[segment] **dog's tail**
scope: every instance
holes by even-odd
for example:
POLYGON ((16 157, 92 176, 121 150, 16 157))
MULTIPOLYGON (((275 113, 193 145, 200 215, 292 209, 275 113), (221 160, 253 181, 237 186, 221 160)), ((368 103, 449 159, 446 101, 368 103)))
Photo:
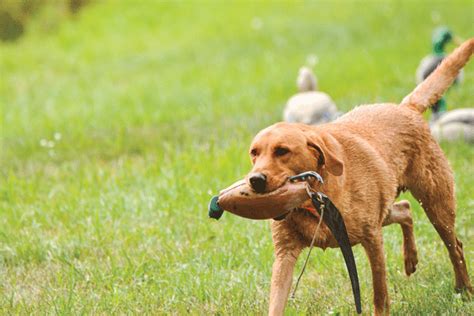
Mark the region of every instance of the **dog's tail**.
POLYGON ((474 38, 471 38, 463 43, 462 45, 453 51, 450 55, 446 57, 440 65, 421 83, 408 95, 403 99, 400 105, 409 107, 410 108, 421 113, 425 111, 439 100, 455 79, 462 68, 469 60, 474 51, 474 38))

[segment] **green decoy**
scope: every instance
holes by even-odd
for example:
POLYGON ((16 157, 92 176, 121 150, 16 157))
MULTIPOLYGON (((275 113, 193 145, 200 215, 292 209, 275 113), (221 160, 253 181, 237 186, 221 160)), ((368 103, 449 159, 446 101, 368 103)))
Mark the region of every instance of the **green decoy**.
MULTIPOLYGON (((422 82, 439 65, 446 55, 445 51, 446 45, 453 41, 453 42, 457 43, 459 42, 450 30, 450 29, 444 26, 434 29, 432 36, 432 53, 421 60, 416 72, 416 80, 418 84, 422 82)), ((447 106, 445 98, 443 96, 432 108, 434 121, 443 113, 447 110, 447 106)), ((463 78, 463 72, 462 69, 455 81, 455 83, 460 83, 463 78)))

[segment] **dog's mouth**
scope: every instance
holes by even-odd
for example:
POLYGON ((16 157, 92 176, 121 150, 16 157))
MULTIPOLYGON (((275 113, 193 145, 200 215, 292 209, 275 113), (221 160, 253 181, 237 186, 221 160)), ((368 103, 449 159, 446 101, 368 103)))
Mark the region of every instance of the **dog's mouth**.
POLYGON ((296 182, 307 181, 313 179, 317 181, 322 184, 324 184, 324 181, 320 174, 314 171, 307 171, 290 177, 287 179, 291 182, 296 182))
POLYGON ((291 211, 287 212, 274 218, 273 219, 273 220, 278 221, 284 220, 291 211))
MULTIPOLYGON (((288 181, 293 183, 298 182, 309 181, 307 182, 316 181, 320 183, 323 184, 324 182, 323 178, 317 173, 313 171, 308 171, 292 176, 288 177, 284 184, 282 184, 279 188, 281 187, 288 181)), ((273 219, 273 220, 278 221, 284 220, 291 211, 289 211, 274 218, 273 219)))
POLYGON ((307 171, 296 175, 284 177, 284 181, 282 181, 282 183, 272 190, 263 192, 258 192, 254 189, 252 187, 252 191, 257 194, 262 194, 262 195, 271 193, 278 190, 284 186, 289 182, 292 183, 301 182, 305 182, 305 181, 311 184, 315 181, 321 184, 324 184, 324 181, 320 174, 314 171, 307 171))

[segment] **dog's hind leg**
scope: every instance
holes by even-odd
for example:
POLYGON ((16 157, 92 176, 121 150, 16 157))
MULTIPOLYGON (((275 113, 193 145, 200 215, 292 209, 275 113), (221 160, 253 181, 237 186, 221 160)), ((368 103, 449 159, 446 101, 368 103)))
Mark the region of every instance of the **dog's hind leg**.
POLYGON ((466 290, 472 293, 473 289, 469 279, 461 241, 457 237, 455 233, 455 210, 454 179, 447 162, 439 148, 439 153, 435 153, 419 162, 418 171, 416 175, 412 177, 413 181, 408 187, 414 196, 421 204, 425 212, 446 246, 452 263, 455 275, 455 287, 457 291, 466 290))
POLYGON ((362 243, 368 257, 371 266, 373 287, 373 298, 375 310, 375 315, 389 315, 389 305, 390 305, 387 287, 385 259, 383 245, 383 238, 381 229, 377 229, 377 231, 372 230, 365 236, 367 237, 362 243))
POLYGON ((409 276, 416 271, 416 266, 418 262, 416 245, 413 230, 413 222, 411 213, 410 208, 410 203, 405 200, 395 203, 389 208, 389 212, 383 222, 383 226, 389 225, 393 223, 398 223, 401 227, 403 235, 403 249, 405 272, 409 276))

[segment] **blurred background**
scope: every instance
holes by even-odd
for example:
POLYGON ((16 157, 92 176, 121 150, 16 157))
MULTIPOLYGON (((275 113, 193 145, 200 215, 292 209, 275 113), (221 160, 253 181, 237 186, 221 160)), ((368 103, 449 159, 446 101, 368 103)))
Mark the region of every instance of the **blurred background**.
MULTIPOLYGON (((257 131, 281 119, 287 99, 296 92, 296 77, 301 66, 310 66, 318 76, 319 88, 330 95, 341 111, 348 111, 359 103, 398 102, 415 87, 415 71, 421 59, 431 52, 431 35, 434 28, 446 24, 459 38, 473 37, 474 5, 473 1, 404 1, 192 2, 65 0, 1 0, 0 5, 0 104, 1 108, 0 223, 0 313, 40 314, 45 313, 192 313, 219 314, 265 313, 273 252, 268 223, 247 221, 227 214, 218 222, 207 219, 207 200, 220 189, 245 175, 250 166, 246 148, 257 131)), ((400 228, 388 227, 385 233, 392 311, 396 314, 473 314, 473 304, 454 294, 452 270, 445 248, 416 202, 407 194, 415 206, 415 229, 421 259, 418 272, 408 280, 403 274, 400 228)), ((288 305, 289 314, 305 313, 320 314, 353 312, 350 289, 339 252, 317 250, 312 257, 297 298, 288 305)), ((459 236, 465 243, 466 258, 472 275, 474 255, 474 194, 473 147, 463 143, 441 144, 454 169, 457 183, 459 236)), ((448 91, 448 109, 473 107, 474 64, 466 66, 464 83, 448 91)), ((371 279, 364 252, 356 246, 365 311, 371 308, 371 279)), ((447 45, 447 53, 456 45, 447 45)))

